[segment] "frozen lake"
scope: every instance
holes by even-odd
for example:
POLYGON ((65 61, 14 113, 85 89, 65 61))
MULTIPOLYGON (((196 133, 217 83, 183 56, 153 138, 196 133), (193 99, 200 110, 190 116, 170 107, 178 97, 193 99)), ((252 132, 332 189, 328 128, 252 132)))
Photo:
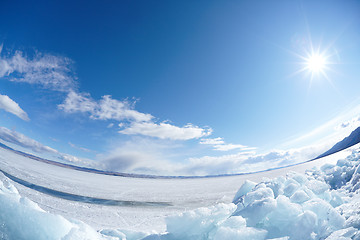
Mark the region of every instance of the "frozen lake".
POLYGON ((144 231, 155 230, 161 232, 165 230, 165 224, 164 217, 200 207, 211 206, 219 202, 230 203, 240 186, 247 180, 259 182, 266 178, 271 178, 283 175, 291 171, 303 173, 308 169, 327 163, 334 163, 340 158, 348 154, 349 149, 324 158, 294 166, 258 173, 230 176, 203 178, 172 179, 138 178, 114 176, 85 172, 37 161, 28 157, 19 155, 7 149, 0 148, 0 169, 18 180, 14 184, 22 196, 28 197, 46 211, 64 216, 68 218, 75 218, 83 221, 96 229, 111 228, 120 228, 129 230, 144 231), (87 199, 100 199, 117 203, 127 203, 125 204, 104 204, 88 201, 77 201, 62 198, 56 195, 56 192, 87 199), (55 192, 55 194, 40 190, 40 188, 55 192), (35 186, 39 189, 31 188, 30 184, 35 186))

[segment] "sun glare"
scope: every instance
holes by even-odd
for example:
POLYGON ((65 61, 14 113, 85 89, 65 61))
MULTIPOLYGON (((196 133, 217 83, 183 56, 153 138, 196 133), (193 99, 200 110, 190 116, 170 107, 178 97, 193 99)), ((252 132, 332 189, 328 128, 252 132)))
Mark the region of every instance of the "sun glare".
POLYGON ((311 44, 310 50, 306 52, 302 55, 295 53, 295 56, 299 57, 302 62, 299 62, 301 68, 293 74, 298 74, 303 73, 306 78, 310 77, 309 78, 310 82, 310 87, 312 82, 316 79, 318 80, 325 79, 332 84, 331 80, 328 75, 328 71, 333 71, 330 66, 334 64, 330 59, 331 59, 333 55, 329 54, 328 48, 322 51, 320 50, 320 46, 318 49, 314 49, 311 44))
POLYGON ((313 54, 307 59, 306 64, 307 68, 310 72, 315 73, 323 72, 325 69, 327 63, 326 62, 326 58, 323 56, 319 54, 313 54))

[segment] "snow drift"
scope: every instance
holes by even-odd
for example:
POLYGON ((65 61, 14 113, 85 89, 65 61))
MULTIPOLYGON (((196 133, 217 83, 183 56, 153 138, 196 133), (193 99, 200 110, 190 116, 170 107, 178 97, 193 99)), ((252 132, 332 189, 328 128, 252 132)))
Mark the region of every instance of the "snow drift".
POLYGON ((34 203, 27 199, 20 196, 16 189, 4 175, 0 177, 0 239, 115 239, 128 240, 137 239, 152 240, 159 239, 164 240, 191 239, 198 240, 207 239, 218 240, 249 239, 253 240, 272 239, 284 240, 289 239, 313 239, 340 240, 360 239, 360 155, 359 150, 355 150, 347 158, 338 160, 336 165, 327 164, 317 169, 308 170, 305 174, 290 172, 287 176, 270 179, 265 179, 259 183, 248 181, 244 183, 236 194, 232 203, 226 204, 222 203, 211 207, 204 207, 166 218, 167 231, 163 233, 148 234, 139 232, 131 232, 118 229, 105 229, 98 232, 79 221, 66 219, 61 216, 46 213, 34 203))

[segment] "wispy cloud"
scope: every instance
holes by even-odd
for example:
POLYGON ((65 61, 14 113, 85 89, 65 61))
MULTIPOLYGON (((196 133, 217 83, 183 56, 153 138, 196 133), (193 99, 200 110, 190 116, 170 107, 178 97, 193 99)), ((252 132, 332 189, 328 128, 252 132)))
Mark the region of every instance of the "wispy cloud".
POLYGON ((140 121, 149 121, 154 117, 150 114, 147 114, 139 112, 133 109, 134 108, 134 104, 126 100, 121 101, 114 99, 109 95, 105 95, 98 101, 94 100, 88 93, 78 93, 70 90, 64 102, 57 107, 67 113, 88 113, 92 119, 105 120, 119 120, 117 121, 127 120, 139 122, 140 121))
POLYGON ((224 142, 223 138, 219 137, 217 138, 207 138, 201 139, 199 143, 205 145, 212 145, 214 150, 221 151, 228 151, 236 149, 239 149, 244 151, 247 150, 253 150, 257 148, 249 147, 244 145, 238 144, 229 144, 224 142))
POLYGON ((191 124, 188 124, 182 127, 175 126, 165 122, 158 123, 148 122, 133 122, 130 126, 118 132, 123 134, 132 135, 141 135, 159 138, 161 139, 182 140, 186 140, 195 139, 210 135, 212 132, 211 128, 206 129, 195 126, 191 124))
POLYGON ((28 121, 30 120, 26 112, 22 109, 20 107, 18 104, 6 95, 1 95, 0 93, 0 109, 2 109, 6 111, 15 115, 23 120, 28 121))
POLYGON ((36 51, 31 58, 20 51, 17 51, 13 54, 1 54, 4 51, 0 51, 0 74, 0 78, 5 78, 14 82, 23 82, 31 84, 35 84, 47 89, 50 89, 56 91, 66 92, 70 89, 76 89, 76 76, 74 76, 71 68, 73 61, 69 58, 45 54, 36 51))
POLYGON ((50 147, 44 145, 20 133, 13 130, 10 130, 4 127, 0 127, 0 139, 17 145, 31 150, 38 153, 45 153, 43 152, 52 153, 58 153, 58 151, 50 147))
POLYGON ((207 138, 201 139, 199 143, 201 144, 208 145, 221 145, 226 143, 224 142, 223 138, 219 137, 215 138, 207 138))
POLYGON ((92 152, 92 150, 82 147, 76 145, 70 142, 67 143, 72 147, 72 148, 80 150, 86 152, 92 152))

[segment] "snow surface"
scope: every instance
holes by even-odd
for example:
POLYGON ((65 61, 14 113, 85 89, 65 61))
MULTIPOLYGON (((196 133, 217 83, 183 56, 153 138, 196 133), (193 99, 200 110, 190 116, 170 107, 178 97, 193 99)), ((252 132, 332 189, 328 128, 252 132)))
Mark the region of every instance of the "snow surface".
POLYGON ((166 230, 165 217, 171 215, 198 208, 210 206, 219 203, 230 203, 240 186, 247 180, 258 182, 262 181, 264 177, 285 176, 288 171, 295 171, 305 174, 305 170, 321 164, 334 162, 348 153, 341 152, 323 159, 291 167, 253 174, 235 176, 212 178, 182 179, 150 179, 113 176, 84 172, 40 162, 17 154, 6 149, 0 148, 0 169, 16 177, 34 184, 58 191, 83 196, 109 199, 112 200, 146 202, 164 202, 172 204, 167 207, 157 207, 105 206, 69 201, 38 192, 16 183, 14 184, 20 193, 38 204, 42 209, 55 214, 59 214, 67 218, 75 218, 85 222, 97 230, 108 228, 116 228, 120 225, 122 229, 137 231, 150 231, 154 230, 161 232, 166 230))
POLYGON ((300 173, 306 167, 311 167, 325 162, 317 161, 289 168, 256 174, 206 179, 160 179, 106 178, 102 175, 94 175, 78 176, 86 173, 73 173, 68 169, 55 171, 51 165, 38 168, 32 165, 35 161, 25 159, 1 149, 1 169, 14 175, 61 190, 96 196, 109 189, 104 185, 105 191, 92 190, 92 185, 109 183, 112 187, 117 184, 122 190, 127 190, 127 194, 107 193, 107 197, 114 199, 120 196, 132 200, 147 200, 171 202, 173 207, 112 207, 73 202, 38 193, 13 182, 2 175, 0 179, 0 239, 143 239, 147 240, 158 239, 168 240, 187 239, 322 239, 330 240, 341 239, 360 239, 360 150, 356 148, 350 155, 335 162, 327 157, 325 165, 300 173), (91 222, 95 218, 102 218, 103 213, 108 214, 114 212, 113 224, 106 224, 100 229, 100 224, 91 222), (157 221, 162 222, 151 232, 149 221, 157 221), (83 222, 73 219, 79 209, 83 222), (129 221, 137 224, 137 229, 124 224, 129 221), (69 178, 54 180, 62 174, 69 174, 69 178), (137 219, 126 218, 134 212, 137 219), (26 165, 16 172, 16 166, 26 165), (136 186, 145 185, 137 192, 136 186), (89 224, 97 226, 95 231, 89 224), (167 229, 160 229, 163 223, 167 229), (33 198, 37 203, 26 198, 33 198), (141 228, 142 223, 148 226, 141 228), (150 192, 157 187, 155 193, 150 192), (86 221, 86 213, 90 221, 86 221), (269 177, 279 176, 275 178, 262 178, 269 177), (184 208, 191 209, 184 212, 184 208), (120 220, 122 216, 124 225, 120 220), (46 177, 50 177, 48 183, 46 177), (220 192, 210 193, 216 190, 220 192), (111 183, 110 179, 116 182, 111 183), (291 170, 301 170, 296 172, 291 170), (72 185, 73 189, 68 188, 72 185))

